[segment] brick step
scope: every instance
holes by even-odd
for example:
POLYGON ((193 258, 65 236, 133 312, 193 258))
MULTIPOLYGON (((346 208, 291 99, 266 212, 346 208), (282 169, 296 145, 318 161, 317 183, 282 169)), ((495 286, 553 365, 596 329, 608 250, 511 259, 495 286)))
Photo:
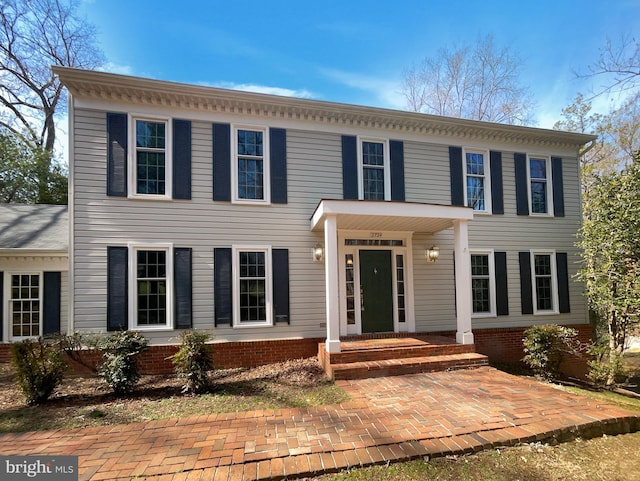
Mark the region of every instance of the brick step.
POLYGON ((334 380, 342 380, 411 374, 469 368, 489 365, 487 356, 471 352, 457 354, 404 358, 387 359, 372 361, 366 361, 336 364, 324 364, 330 378, 334 380))
POLYGON ((368 347, 360 349, 346 349, 339 353, 327 353, 329 363, 334 364, 342 364, 359 362, 389 360, 390 359, 402 359, 461 354, 475 352, 475 345, 449 344, 420 344, 422 345, 392 346, 384 346, 377 348, 368 347))

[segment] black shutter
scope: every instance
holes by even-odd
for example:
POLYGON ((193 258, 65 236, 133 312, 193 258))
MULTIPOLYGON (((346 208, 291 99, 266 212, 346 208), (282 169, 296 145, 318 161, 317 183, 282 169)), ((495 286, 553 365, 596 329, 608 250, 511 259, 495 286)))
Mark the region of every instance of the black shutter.
POLYGON ((107 270, 108 274, 107 281, 107 330, 111 331, 124 330, 128 329, 128 247, 115 247, 109 246, 107 249, 107 270))
POLYGON ((214 248, 214 255, 214 322, 215 326, 226 324, 227 325, 232 325, 232 285, 233 281, 232 276, 232 248, 214 248))
POLYGON ((533 314, 533 301, 532 292, 531 269, 531 261, 529 252, 519 252, 520 281, 521 291, 521 308, 522 314, 533 314))
POLYGON ((222 201, 231 201, 231 195, 231 129, 229 124, 213 124, 213 144, 212 148, 213 152, 213 200, 222 201))
POLYGON ((391 196, 391 200, 396 201, 405 201, 405 188, 404 165, 404 150, 402 141, 394 140, 390 140, 389 144, 390 154, 391 196))
POLYGON ((288 249, 272 249, 273 283, 274 322, 285 322, 290 325, 289 271, 288 249))
POLYGON ((553 198, 554 216, 559 217, 565 217, 563 184, 563 177, 562 158, 553 157, 551 158, 552 178, 553 198))
POLYGON ((494 252, 495 272, 496 306, 497 314, 498 316, 509 315, 508 289, 507 268, 507 263, 506 252, 494 252))
POLYGON ((192 248, 174 248, 174 267, 175 319, 175 329, 188 329, 192 327, 192 248))
POLYGON ((107 195, 127 197, 127 150, 128 146, 127 135, 127 114, 117 113, 107 113, 107 195))
POLYGON ((270 138, 270 155, 271 199, 271 203, 283 204, 287 204, 287 169, 286 146, 286 129, 272 128, 269 130, 270 138))
POLYGON ((192 155, 191 121, 185 120, 173 119, 173 190, 172 197, 175 199, 191 199, 192 155))
POLYGON ((556 253, 557 285, 558 285, 559 313, 570 313, 569 287, 569 281, 568 268, 567 253, 556 253))
POLYGON ((349 200, 358 200, 358 181, 357 158, 357 138, 354 136, 350 136, 342 135, 342 163, 343 185, 343 198, 349 200))
POLYGON ((43 293, 43 334, 46 335, 60 332, 61 297, 61 272, 43 272, 43 282, 44 286, 43 293))
POLYGON ((498 151, 490 151, 491 194, 492 214, 504 214, 503 187, 502 158, 502 153, 498 151))
POLYGON ((0 273, 0 341, 3 341, 4 323, 3 314, 4 298, 3 300, 4 290, 3 284, 4 280, 4 274, 1 270, 0 273))
POLYGON ((464 206, 464 187, 463 170, 462 147, 449 146, 450 173, 451 205, 458 206, 464 206))
POLYGON ((527 161, 526 154, 522 153, 514 153, 515 178, 516 184, 516 205, 517 215, 529 215, 528 187, 527 174, 527 161))

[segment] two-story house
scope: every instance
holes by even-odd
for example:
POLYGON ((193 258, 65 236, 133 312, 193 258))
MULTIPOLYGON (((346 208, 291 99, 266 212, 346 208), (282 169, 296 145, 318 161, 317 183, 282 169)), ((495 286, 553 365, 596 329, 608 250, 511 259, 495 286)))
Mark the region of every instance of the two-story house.
POLYGON ((580 259, 573 239, 581 221, 578 149, 594 137, 580 134, 441 117, 401 111, 259 94, 57 67, 55 71, 70 93, 69 117, 70 163, 69 331, 138 330, 156 346, 174 344, 183 328, 207 329, 214 335, 218 352, 230 352, 227 364, 248 364, 315 353, 320 340, 328 353, 341 351, 341 337, 381 333, 443 333, 500 359, 519 347, 524 327, 552 322, 588 329, 588 315, 581 285, 573 280, 580 259))

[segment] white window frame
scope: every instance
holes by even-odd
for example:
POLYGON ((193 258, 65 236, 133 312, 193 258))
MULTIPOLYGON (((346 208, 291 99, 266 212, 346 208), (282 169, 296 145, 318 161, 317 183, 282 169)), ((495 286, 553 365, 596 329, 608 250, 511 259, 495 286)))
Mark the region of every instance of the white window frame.
MULTIPOLYGON (((5 339, 16 341, 19 341, 27 339, 34 339, 43 334, 43 305, 44 277, 42 271, 25 270, 25 271, 15 270, 17 271, 5 271, 4 284, 4 298, 6 301, 6 308, 4 317, 6 326, 5 331, 6 334, 5 339), (11 313, 11 302, 12 298, 11 293, 11 280, 13 275, 39 275, 39 281, 38 291, 39 299, 39 334, 35 336, 13 336, 13 325, 11 313)), ((0 306, 0 308, 4 308, 4 306, 0 306)))
POLYGON ((553 194, 553 182, 550 156, 546 155, 528 154, 527 157, 527 188, 529 212, 531 216, 554 217, 553 194), (532 180, 531 176, 530 161, 533 159, 540 160, 544 160, 546 169, 546 190, 547 212, 541 213, 533 212, 533 203, 531 185, 532 180))
POLYGON ((231 132, 231 147, 232 151, 231 155, 232 197, 232 203, 245 204, 270 204, 270 188, 271 184, 270 177, 270 157, 269 128, 261 126, 238 124, 240 125, 232 125, 231 132), (263 189, 264 199, 248 199, 240 198, 238 194, 239 187, 238 182, 239 177, 238 168, 238 130, 261 132, 263 133, 263 189))
POLYGON ((557 279, 556 250, 543 250, 530 250, 531 279, 532 293, 534 315, 554 315, 559 314, 559 300, 557 279), (551 275, 552 306, 551 310, 538 310, 535 265, 535 255, 547 255, 550 257, 551 275))
POLYGON ((474 213, 487 214, 492 214, 491 193, 491 179, 489 151, 481 149, 463 148, 463 168, 464 190, 464 205, 468 207, 467 180, 468 175, 475 177, 481 177, 475 174, 467 174, 467 164, 466 157, 467 153, 483 154, 484 178, 484 197, 485 210, 474 210, 474 213))
POLYGON ((272 250, 271 246, 259 245, 234 245, 232 248, 232 267, 233 289, 232 295, 233 301, 233 327, 241 329, 246 328, 262 327, 273 326, 273 298, 272 287, 273 281, 272 258, 272 250), (266 319, 262 322, 247 322, 241 323, 240 318, 240 252, 263 252, 265 255, 265 309, 266 319))
POLYGON ((172 157, 173 149, 173 144, 172 119, 168 117, 160 117, 138 114, 128 114, 128 160, 127 164, 128 170, 127 174, 128 178, 128 197, 136 199, 161 200, 167 200, 172 198, 173 170, 173 161, 172 157), (136 131, 137 121, 142 121, 158 123, 165 123, 165 194, 147 194, 137 193, 137 162, 136 131))
POLYGON ((358 197, 360 200, 364 200, 364 176, 363 172, 365 167, 363 161, 363 142, 379 143, 383 144, 383 160, 384 164, 382 169, 384 173, 384 200, 388 201, 391 200, 391 186, 390 163, 389 139, 369 137, 358 137, 358 197))
MULTIPOLYGON (((488 256, 489 274, 489 285, 490 307, 490 312, 481 312, 477 313, 473 312, 473 290, 471 293, 471 299, 472 303, 471 310, 471 314, 472 318, 489 318, 497 316, 496 301, 496 279, 495 270, 494 249, 474 249, 469 252, 470 257, 469 258, 471 263, 471 255, 484 255, 488 256)), ((471 282, 474 277, 471 270, 470 275, 471 282)))
POLYGON ((132 324, 132 328, 141 331, 148 331, 169 330, 173 329, 174 316, 173 307, 174 274, 173 273, 173 244, 168 243, 158 244, 136 243, 128 245, 128 281, 129 303, 129 318, 132 324), (137 271, 137 252, 142 250, 157 251, 166 251, 166 311, 167 309, 166 323, 162 325, 138 325, 137 271))

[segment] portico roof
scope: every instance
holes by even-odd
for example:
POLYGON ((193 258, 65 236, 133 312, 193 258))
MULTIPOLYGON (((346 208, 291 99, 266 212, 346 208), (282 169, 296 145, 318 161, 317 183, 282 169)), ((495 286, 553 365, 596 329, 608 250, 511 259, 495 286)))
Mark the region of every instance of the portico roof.
POLYGON ((454 220, 473 220, 473 210, 467 207, 433 204, 387 201, 341 200, 321 200, 310 219, 311 231, 320 232, 324 231, 324 220, 330 216, 336 216, 337 229, 341 230, 398 231, 410 232, 433 233, 452 227, 454 220))

